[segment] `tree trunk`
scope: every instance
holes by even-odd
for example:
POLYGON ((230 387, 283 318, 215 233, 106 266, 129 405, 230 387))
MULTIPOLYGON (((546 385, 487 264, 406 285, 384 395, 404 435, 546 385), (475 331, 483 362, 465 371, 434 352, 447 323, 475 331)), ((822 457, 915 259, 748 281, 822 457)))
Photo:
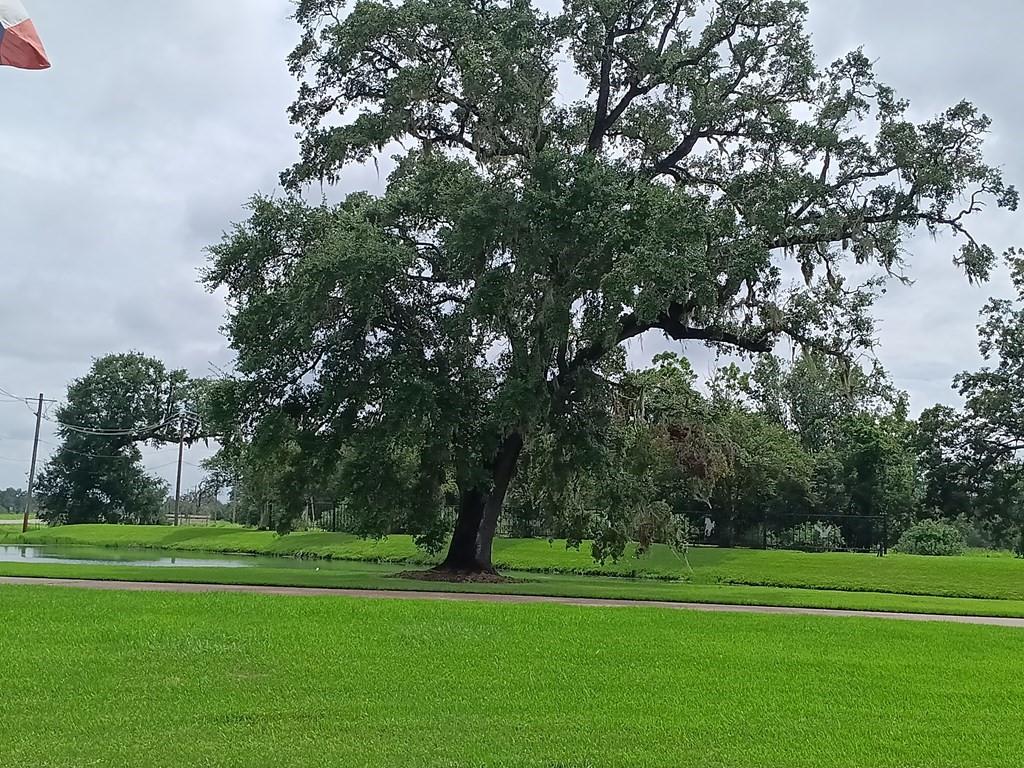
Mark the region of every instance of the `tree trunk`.
POLYGON ((492 469, 492 480, 490 492, 485 493, 477 487, 466 489, 460 488, 460 501, 455 527, 447 555, 435 570, 457 574, 495 573, 492 561, 492 547, 498 521, 509 485, 514 475, 523 444, 523 437, 518 431, 505 436, 498 450, 492 469))
POLYGON ((523 446, 523 436, 518 432, 513 432, 506 436, 499 449, 493 469, 493 486, 484 506, 477 539, 477 557, 481 570, 488 572, 494 572, 492 560, 492 547, 498 521, 509 485, 515 474, 519 456, 523 446))
POLYGON ((460 503, 454 531, 447 555, 444 561, 437 566, 438 570, 469 573, 481 571, 477 556, 477 536, 483 515, 485 499, 481 490, 475 487, 468 489, 460 489, 460 503))

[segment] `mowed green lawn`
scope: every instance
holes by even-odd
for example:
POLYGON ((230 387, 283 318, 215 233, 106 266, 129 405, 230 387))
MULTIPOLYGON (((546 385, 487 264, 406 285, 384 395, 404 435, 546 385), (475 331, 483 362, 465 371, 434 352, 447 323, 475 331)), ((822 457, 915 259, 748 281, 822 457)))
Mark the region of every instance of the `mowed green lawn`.
POLYGON ((1024 732, 1017 725, 1024 706, 1024 630, 878 620, 706 614, 643 608, 607 609, 324 598, 98 592, 47 587, 0 587, 0 754, 3 765, 50 766, 329 766, 564 768, 835 766, 922 768, 1014 765, 1024 753, 1024 732))
POLYGON ((461 592, 675 602, 765 606, 1024 618, 1024 601, 942 597, 886 593, 713 584, 695 584, 679 581, 541 573, 517 573, 518 580, 502 583, 435 582, 400 577, 403 565, 348 561, 330 564, 319 570, 260 566, 241 568, 66 564, 31 562, 0 562, 0 577, 84 579, 263 586, 288 586, 339 589, 363 589, 441 592, 461 592))
MULTIPOLYGON (((925 557, 895 554, 880 558, 870 554, 820 553, 704 548, 692 548, 685 559, 661 545, 639 559, 630 553, 616 563, 595 564, 587 542, 579 549, 566 549, 565 542, 530 539, 501 539, 495 542, 495 562, 503 569, 525 571, 683 579, 694 584, 723 584, 1009 600, 1024 600, 1024 560, 1003 556, 925 557)), ((50 543, 142 547, 320 557, 344 560, 418 564, 430 564, 434 559, 417 550, 409 536, 392 536, 380 541, 361 539, 352 535, 315 532, 284 535, 232 527, 193 527, 85 525, 36 530, 22 536, 0 530, 0 542, 50 543)))
POLYGON ((88 579, 106 581, 218 584, 426 592, 465 592, 491 594, 600 598, 604 599, 784 606, 802 608, 836 608, 846 610, 872 610, 960 615, 1024 617, 1024 600, 982 600, 974 598, 898 595, 890 593, 795 589, 780 587, 756 587, 583 576, 558 573, 517 573, 522 580, 500 584, 427 582, 399 577, 402 566, 382 563, 354 562, 339 563, 339 567, 321 570, 265 567, 239 568, 64 564, 35 562, 0 562, 0 577, 64 579, 88 579))

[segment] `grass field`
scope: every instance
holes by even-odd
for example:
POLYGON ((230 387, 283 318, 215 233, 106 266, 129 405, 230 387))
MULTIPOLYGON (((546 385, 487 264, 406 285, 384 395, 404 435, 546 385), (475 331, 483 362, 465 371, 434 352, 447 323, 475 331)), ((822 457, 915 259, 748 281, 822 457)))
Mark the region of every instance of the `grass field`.
MULTIPOLYGON (((704 548, 691 549, 685 560, 666 547, 655 547, 650 554, 640 558, 628 555, 617 563, 595 564, 586 543, 579 550, 567 549, 564 542, 529 539, 501 539, 495 542, 495 560, 499 567, 510 570, 683 579, 693 584, 757 586, 1004 600, 1024 600, 1024 559, 970 555, 962 557, 928 557, 894 554, 881 558, 866 554, 794 552, 704 548)), ((295 533, 284 535, 232 527, 192 527, 88 525, 36 530, 22 536, 0 530, 0 541, 15 542, 162 548, 191 551, 238 552, 389 563, 424 564, 434 561, 416 549, 409 536, 392 536, 379 542, 348 535, 328 533, 295 533)))
POLYGON ((0 746, 4 765, 63 766, 387 766, 391 768, 600 768, 844 766, 962 768, 1016 764, 1024 750, 1024 731, 1015 726, 1024 708, 1024 632, 1011 629, 846 619, 699 614, 651 609, 607 609, 251 596, 108 593, 37 587, 0 587, 0 679, 5 717, 0 718, 0 746))

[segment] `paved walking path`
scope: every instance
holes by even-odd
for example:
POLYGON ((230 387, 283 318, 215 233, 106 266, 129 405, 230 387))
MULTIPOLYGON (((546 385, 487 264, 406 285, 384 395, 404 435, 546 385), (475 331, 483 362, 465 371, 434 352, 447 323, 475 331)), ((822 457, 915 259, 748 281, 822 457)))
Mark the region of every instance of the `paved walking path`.
POLYGON ((932 614, 791 607, 613 599, 430 591, 353 589, 159 582, 13 577, 0 577, 1 585, 44 585, 109 590, 146 591, 192 593, 222 592, 292 596, 318 596, 418 600, 439 600, 519 604, 538 603, 594 607, 651 607, 693 611, 870 618, 915 621, 933 621, 1024 628, 1024 618, 932 614))

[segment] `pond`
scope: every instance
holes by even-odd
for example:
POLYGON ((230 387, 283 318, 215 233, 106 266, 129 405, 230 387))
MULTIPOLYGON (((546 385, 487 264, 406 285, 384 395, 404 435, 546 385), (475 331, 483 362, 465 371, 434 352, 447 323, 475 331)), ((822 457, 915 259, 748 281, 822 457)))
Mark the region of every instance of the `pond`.
POLYGON ((266 567, 311 570, 318 570, 330 565, 324 561, 292 558, 194 552, 180 553, 176 551, 78 546, 44 545, 0 545, 0 562, 30 562, 56 564, 102 565, 167 567, 208 567, 227 568, 266 567))

